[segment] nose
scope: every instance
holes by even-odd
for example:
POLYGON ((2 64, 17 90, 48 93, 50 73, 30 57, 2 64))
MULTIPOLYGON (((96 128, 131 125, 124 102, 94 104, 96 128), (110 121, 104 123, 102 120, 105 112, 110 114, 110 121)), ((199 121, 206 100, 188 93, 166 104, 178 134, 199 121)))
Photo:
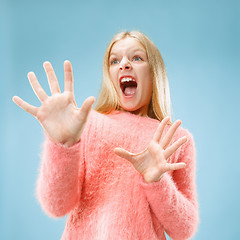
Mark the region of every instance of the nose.
POLYGON ((124 57, 124 59, 123 57, 120 63, 120 70, 131 69, 131 65, 128 59, 124 57))

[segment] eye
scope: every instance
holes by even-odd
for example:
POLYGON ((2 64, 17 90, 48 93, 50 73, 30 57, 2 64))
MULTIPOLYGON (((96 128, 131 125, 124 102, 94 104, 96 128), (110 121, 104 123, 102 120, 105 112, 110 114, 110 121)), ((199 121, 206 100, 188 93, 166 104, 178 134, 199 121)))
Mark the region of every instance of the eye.
POLYGON ((133 61, 142 61, 142 58, 138 56, 135 56, 133 59, 133 61))
POLYGON ((111 66, 112 65, 119 63, 119 60, 117 59, 112 59, 110 62, 111 66))

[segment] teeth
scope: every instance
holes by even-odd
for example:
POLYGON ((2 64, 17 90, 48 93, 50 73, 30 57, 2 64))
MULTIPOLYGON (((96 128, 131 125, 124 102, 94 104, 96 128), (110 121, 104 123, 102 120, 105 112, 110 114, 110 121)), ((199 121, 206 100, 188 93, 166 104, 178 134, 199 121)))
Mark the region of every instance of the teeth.
POLYGON ((135 82, 135 80, 129 77, 126 77, 121 79, 121 83, 133 81, 135 82))

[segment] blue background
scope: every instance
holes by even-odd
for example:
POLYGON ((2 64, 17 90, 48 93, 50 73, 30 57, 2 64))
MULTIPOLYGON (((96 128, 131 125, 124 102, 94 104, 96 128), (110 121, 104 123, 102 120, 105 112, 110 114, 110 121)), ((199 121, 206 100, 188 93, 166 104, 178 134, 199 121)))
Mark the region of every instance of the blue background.
POLYGON ((105 49, 114 34, 122 30, 139 30, 147 34, 159 48, 165 62, 169 78, 174 114, 174 119, 182 119, 184 127, 189 129, 194 134, 197 150, 197 181, 201 222, 194 240, 218 239, 239 239, 240 233, 239 221, 240 207, 239 177, 240 173, 239 143, 238 138, 239 131, 240 49, 240 1, 235 0, 201 1, 193 0, 171 1, 158 0, 118 1, 109 0, 99 1, 90 0, 86 1, 5 1, 1 0, 0 5, 0 20, 1 26, 0 49, 1 89, 0 87, 1 113, 0 124, 1 128, 0 193, 0 239, 35 239, 60 239, 65 223, 65 218, 58 220, 49 219, 43 212, 35 197, 35 187, 40 160, 41 145, 43 138, 41 127, 33 117, 16 106, 10 99, 16 94, 35 106, 40 105, 27 80, 27 73, 33 70, 49 95, 48 83, 41 63, 47 60, 52 63, 63 90, 63 61, 68 59, 73 63, 76 99, 79 106, 88 95, 97 96, 101 85, 102 61, 105 49))

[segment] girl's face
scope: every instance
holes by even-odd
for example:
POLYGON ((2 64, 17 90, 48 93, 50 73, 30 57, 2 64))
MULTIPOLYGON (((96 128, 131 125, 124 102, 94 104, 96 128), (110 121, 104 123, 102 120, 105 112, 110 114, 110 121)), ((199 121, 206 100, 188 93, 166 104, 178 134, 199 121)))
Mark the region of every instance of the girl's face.
POLYGON ((123 110, 127 111, 132 112, 139 115, 146 116, 148 112, 148 109, 152 94, 152 76, 146 52, 144 48, 140 42, 134 38, 128 37, 123 39, 116 42, 113 46, 110 53, 109 62, 109 72, 111 80, 112 80, 118 95, 120 102, 120 106, 123 110))

